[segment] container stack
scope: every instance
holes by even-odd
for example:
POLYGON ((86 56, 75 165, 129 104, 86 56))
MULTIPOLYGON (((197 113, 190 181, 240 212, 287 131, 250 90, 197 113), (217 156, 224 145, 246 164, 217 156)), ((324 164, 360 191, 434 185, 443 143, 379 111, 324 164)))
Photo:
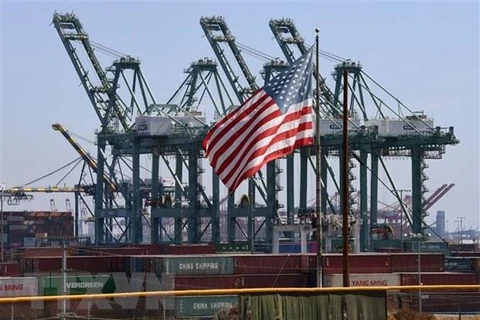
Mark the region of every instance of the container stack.
POLYGON ((304 260, 302 255, 257 255, 241 254, 225 255, 213 254, 211 255, 192 255, 176 256, 172 255, 154 256, 136 256, 130 257, 132 272, 153 272, 159 277, 169 276, 173 278, 173 290, 205 289, 223 289, 265 287, 308 287, 308 260, 304 260))
MULTIPOLYGON (((254 254, 225 252, 221 253, 210 253, 217 249, 209 245, 187 245, 183 246, 153 245, 140 245, 129 247, 99 247, 67 248, 67 265, 70 288, 76 289, 68 293, 102 293, 171 290, 238 289, 245 288, 316 287, 317 254, 254 254)), ((480 257, 447 257, 442 253, 409 253, 385 252, 374 253, 350 254, 350 286, 387 286, 427 284, 479 284, 480 257)), ((61 248, 28 248, 22 252, 20 263, 20 273, 25 276, 36 276, 42 284, 38 294, 58 294, 58 279, 61 268, 61 248)), ((214 296, 156 298, 156 313, 161 309, 174 316, 191 318, 212 316, 220 307, 236 304, 236 296, 214 296)), ((342 286, 343 258, 342 254, 324 252, 322 256, 323 286, 342 286)), ((395 308, 399 303, 415 308, 419 298, 414 294, 404 298, 397 295, 390 295, 389 306, 395 308)), ((443 298, 432 294, 425 294, 422 300, 425 310, 435 311, 443 298)), ((452 310, 453 306, 446 306, 441 310, 445 312, 452 310)), ((12 270, 11 266, 5 266, 5 270, 12 270)), ((230 246, 221 250, 232 250, 230 246)), ((52 313, 59 310, 49 309, 52 313)))
POLYGON ((49 237, 60 238, 73 237, 74 224, 72 212, 61 212, 20 211, 16 212, 3 212, 4 222, 4 244, 6 248, 34 247, 38 245, 39 240, 49 237))

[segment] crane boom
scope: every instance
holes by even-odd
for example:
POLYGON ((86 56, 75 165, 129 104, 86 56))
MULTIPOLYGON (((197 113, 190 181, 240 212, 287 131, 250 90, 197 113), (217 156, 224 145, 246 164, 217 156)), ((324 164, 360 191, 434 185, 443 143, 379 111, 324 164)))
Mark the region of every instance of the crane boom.
POLYGON ((439 192, 435 198, 431 199, 428 203, 424 208, 425 211, 429 209, 437 202, 449 191, 456 185, 452 183, 448 187, 444 188, 441 192, 439 192))
POLYGON ((34 188, 30 187, 13 187, 15 188, 10 188, 3 191, 7 194, 30 193, 74 193, 78 192, 83 193, 87 193, 87 189, 83 187, 38 187, 34 188))
MULTIPOLYGON (((82 147, 81 147, 69 133, 66 128, 62 125, 58 123, 52 125, 52 127, 55 131, 59 131, 67 140, 87 164, 96 174, 98 169, 96 160, 82 147)), ((104 173, 103 177, 112 192, 116 190, 116 184, 104 173)))
MULTIPOLYGON (((289 46, 297 46, 302 55, 308 50, 302 37, 294 24, 292 19, 271 19, 269 23, 270 28, 282 51, 287 60, 290 64, 294 62, 296 58, 293 51, 289 46)), ((330 107, 329 110, 331 114, 336 115, 342 114, 339 106, 335 106, 334 98, 334 94, 328 87, 325 82, 325 79, 320 76, 320 98, 324 103, 330 107)), ((316 80, 316 73, 313 74, 316 80)))
POLYGON ((73 14, 61 14, 55 13, 53 17, 53 23, 60 37, 89 98, 102 125, 103 130, 109 128, 115 121, 119 121, 126 132, 129 128, 125 109, 127 109, 113 89, 111 84, 107 76, 95 54, 87 33, 84 30, 78 18, 73 14), (86 67, 82 63, 75 44, 76 42, 80 42, 83 47, 99 83, 94 84, 93 75, 88 72, 86 67), (112 107, 111 100, 115 101, 112 107))
POLYGON ((447 184, 443 184, 443 185, 434 191, 424 202, 424 208, 440 193, 448 186, 447 184))
POLYGON ((219 17, 203 17, 200 19, 200 23, 208 40, 228 79, 231 84, 240 103, 242 103, 259 87, 256 83, 255 78, 250 71, 235 41, 235 39, 228 27, 223 17, 217 16, 219 17), (239 76, 235 75, 234 71, 228 62, 223 50, 219 44, 221 42, 226 42, 231 50, 249 86, 242 86, 239 82, 239 76))

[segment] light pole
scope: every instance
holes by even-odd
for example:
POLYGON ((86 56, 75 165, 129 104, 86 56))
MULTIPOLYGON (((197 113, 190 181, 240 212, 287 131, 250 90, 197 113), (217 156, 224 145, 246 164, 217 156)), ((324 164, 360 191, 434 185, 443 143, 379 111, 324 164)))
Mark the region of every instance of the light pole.
MULTIPOLYGON (((420 286, 422 285, 421 276, 421 251, 420 249, 421 241, 425 240, 425 236, 421 233, 416 233, 418 234, 410 234, 410 238, 414 240, 417 240, 417 267, 418 281, 418 285, 420 286)), ((418 293, 419 307, 419 311, 421 314, 422 310, 422 292, 420 288, 418 293)))
MULTIPOLYGON (((418 254, 418 260, 417 258, 418 264, 418 285, 420 286, 422 285, 421 276, 421 257, 420 244, 421 234, 417 234, 418 238, 417 248, 418 254)), ((419 291, 419 312, 422 313, 422 297, 421 288, 419 291)))
POLYGON ((401 252, 403 252, 403 237, 404 239, 403 232, 403 221, 404 209, 403 196, 403 192, 411 192, 411 190, 407 189, 401 189, 396 191, 401 194, 400 195, 399 201, 401 212, 400 227, 401 245, 401 252))

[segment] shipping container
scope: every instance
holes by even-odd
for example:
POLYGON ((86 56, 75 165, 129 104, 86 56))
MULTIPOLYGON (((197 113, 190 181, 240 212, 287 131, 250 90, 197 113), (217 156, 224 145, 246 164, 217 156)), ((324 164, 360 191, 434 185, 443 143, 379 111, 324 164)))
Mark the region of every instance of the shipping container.
POLYGON ((107 258, 100 256, 76 256, 67 258, 67 268, 70 270, 90 272, 96 273, 109 272, 124 272, 125 266, 124 262, 124 257, 120 256, 110 256, 107 258))
MULTIPOLYGON (((396 273, 384 273, 378 274, 349 274, 350 285, 351 287, 366 286, 396 286, 400 285, 400 275, 396 273)), ((324 277, 324 282, 326 287, 343 287, 343 274, 331 274, 324 277)))
POLYGON ((308 276, 307 274, 302 274, 298 273, 296 274, 257 274, 241 275, 241 284, 242 288, 272 288, 295 287, 309 287, 308 276))
POLYGON ((300 272, 304 272, 307 273, 312 272, 316 270, 317 261, 317 257, 318 258, 316 254, 304 254, 300 256, 300 266, 301 264, 300 272))
MULTIPOLYGON (((65 293, 69 295, 103 293, 111 293, 115 292, 115 288, 109 275, 89 275, 83 274, 71 275, 69 274, 66 278, 65 289, 65 293)), ((63 294, 63 277, 60 275, 56 275, 52 276, 42 276, 38 278, 40 295, 50 296, 63 294)))
POLYGON ((450 272, 475 272, 480 271, 480 257, 445 257, 445 271, 450 272))
POLYGON ((18 223, 23 224, 24 220, 24 216, 12 216, 8 217, 8 223, 13 224, 18 223))
POLYGON ((234 271, 235 274, 277 274, 298 273, 302 268, 301 254, 256 254, 248 255, 234 255, 233 257, 235 266, 234 271))
POLYGON ((130 257, 130 266, 129 270, 132 272, 154 272, 155 270, 155 258, 151 258, 148 256, 134 256, 130 257))
POLYGON ((405 253, 406 252, 413 252, 418 253, 419 247, 420 245, 420 252, 423 253, 442 253, 446 254, 450 251, 447 243, 446 243, 442 241, 429 241, 421 242, 408 240, 404 240, 403 245, 405 253))
POLYGON ((377 252, 388 253, 401 253, 402 251, 402 249, 401 248, 391 247, 381 247, 376 250, 377 252))
POLYGON ((208 277, 202 276, 174 276, 174 290, 197 290, 206 289, 227 289, 242 288, 242 280, 240 275, 217 275, 208 277))
POLYGON ((439 272, 421 272, 419 277, 419 272, 413 272, 409 273, 401 273, 400 276, 401 285, 417 285, 420 283, 424 285, 472 285, 479 284, 478 275, 473 273, 461 273, 439 272))
MULTIPOLYGON (((61 257, 63 249, 60 247, 37 247, 35 248, 25 248, 17 249, 17 254, 20 258, 22 257, 26 258, 31 257, 61 257)), ((67 254, 71 256, 71 250, 67 250, 67 254)))
POLYGON ((38 295, 38 283, 37 278, 33 277, 4 277, 0 279, 0 297, 13 297, 34 296, 38 295))
MULTIPOLYGON (((390 254, 376 253, 366 254, 349 254, 350 273, 387 273, 391 272, 391 263, 390 254)), ((324 274, 334 274, 343 272, 343 254, 322 254, 323 262, 323 270, 324 274)))
POLYGON ((234 260, 231 256, 213 255, 190 255, 188 256, 164 256, 155 258, 155 271, 157 275, 164 274, 195 275, 227 274, 233 274, 234 264, 234 260))
POLYGON ((200 276, 174 276, 174 284, 175 290, 216 289, 252 288, 292 287, 308 287, 308 274, 285 274, 281 275, 277 274, 246 274, 244 275, 219 275, 206 277, 200 276))
MULTIPOLYGON (((419 253, 391 253, 391 272, 413 272, 418 270, 418 263, 419 253)), ((440 253, 420 253, 420 270, 426 272, 439 272, 444 271, 444 254, 440 253)))
POLYGON ((459 243, 455 244, 449 244, 449 248, 453 251, 461 251, 480 252, 480 244, 476 243, 459 243))
POLYGON ((23 246, 26 247, 36 247, 37 243, 36 238, 34 237, 25 237, 23 241, 23 246))
POLYGON ((21 276, 20 275, 21 273, 20 268, 20 264, 12 262, 9 262, 5 263, 0 263, 0 276, 15 277, 21 276))
MULTIPOLYGON (((72 256, 67 258, 67 268, 70 270, 96 273, 109 272, 125 272, 125 270, 130 264, 129 257, 119 256, 110 256, 107 258, 100 256, 72 256)), ((62 265, 61 256, 56 256, 54 257, 30 257, 21 259, 21 268, 23 273, 54 272, 60 272, 62 265)))
POLYGON ((9 226, 9 230, 12 231, 23 231, 27 230, 27 225, 21 224, 16 225, 12 224, 9 226))
POLYGON ((170 245, 168 248, 168 254, 175 255, 188 255, 209 254, 214 254, 215 252, 215 248, 213 245, 201 244, 187 244, 183 245, 170 245))
POLYGON ((193 316, 197 317, 204 316, 214 316, 216 312, 220 309, 227 307, 231 307, 238 304, 238 297, 234 295, 230 296, 195 296, 175 297, 175 307, 176 313, 178 317, 189 317, 193 316))
POLYGON ((117 247, 119 248, 114 247, 108 248, 110 247, 94 247, 92 248, 84 248, 84 252, 89 252, 88 255, 102 256, 121 255, 141 255, 148 254, 148 249, 146 248, 128 247, 117 247))
MULTIPOLYGON (((299 254, 302 253, 301 250, 301 243, 297 242, 291 242, 287 243, 280 243, 279 246, 279 254, 295 253, 299 254)), ((312 241, 306 243, 306 253, 316 253, 317 249, 317 243, 312 241)))
POLYGON ((21 270, 22 274, 42 272, 59 272, 61 269, 61 257, 46 257, 30 257, 21 259, 21 270))
POLYGON ((451 256, 458 257, 480 257, 480 251, 452 251, 451 254, 451 256))

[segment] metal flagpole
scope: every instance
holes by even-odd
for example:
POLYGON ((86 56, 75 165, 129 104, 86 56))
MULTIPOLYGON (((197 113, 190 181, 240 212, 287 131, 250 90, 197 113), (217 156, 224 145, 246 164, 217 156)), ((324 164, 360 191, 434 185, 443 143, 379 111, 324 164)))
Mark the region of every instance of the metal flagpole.
POLYGON ((343 190, 342 194, 343 200, 343 215, 342 228, 343 250, 343 287, 350 287, 349 274, 349 196, 348 173, 349 158, 348 135, 348 72, 345 67, 343 76, 344 80, 344 89, 343 129, 343 158, 342 169, 343 173, 342 180, 342 186, 343 190))
POLYGON ((317 246, 317 287, 323 287, 322 252, 322 220, 323 216, 321 213, 321 162, 320 125, 320 82, 321 80, 319 72, 319 29, 315 29, 316 35, 316 71, 315 69, 316 77, 316 98, 315 102, 317 110, 315 127, 316 131, 315 137, 316 165, 316 216, 317 224, 316 228, 317 246))

